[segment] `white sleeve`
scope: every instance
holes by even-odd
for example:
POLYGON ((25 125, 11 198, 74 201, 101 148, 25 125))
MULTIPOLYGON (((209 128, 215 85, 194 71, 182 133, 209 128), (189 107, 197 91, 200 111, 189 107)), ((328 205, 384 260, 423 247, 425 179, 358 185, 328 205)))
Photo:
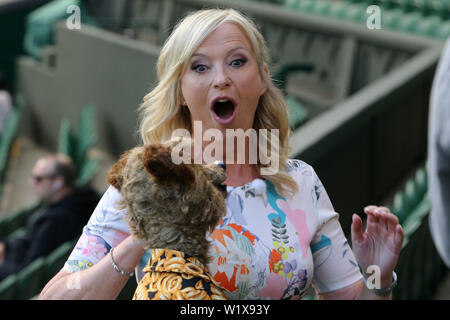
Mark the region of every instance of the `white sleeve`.
POLYGON ((129 235, 129 229, 127 223, 123 220, 124 210, 117 210, 117 201, 121 198, 120 194, 114 187, 110 186, 102 197, 87 224, 84 228, 81 236, 65 264, 63 269, 72 272, 82 270, 92 266, 98 262, 110 251, 111 247, 115 247, 129 235))
POLYGON ((314 266, 314 272, 313 285, 319 293, 331 292, 345 287, 362 279, 362 275, 357 264, 352 250, 344 234, 339 221, 339 215, 335 212, 330 200, 322 184, 313 169, 314 186, 317 199, 316 204, 316 212, 319 222, 319 227, 312 240, 310 245, 313 256, 314 266))

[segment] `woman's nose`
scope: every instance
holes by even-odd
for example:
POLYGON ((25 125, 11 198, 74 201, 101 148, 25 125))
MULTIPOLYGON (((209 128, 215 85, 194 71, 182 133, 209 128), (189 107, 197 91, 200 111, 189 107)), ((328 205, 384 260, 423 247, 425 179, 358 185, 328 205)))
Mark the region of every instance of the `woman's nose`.
POLYGON ((223 69, 221 69, 217 71, 214 78, 214 88, 221 89, 228 87, 231 83, 231 81, 229 77, 223 69))

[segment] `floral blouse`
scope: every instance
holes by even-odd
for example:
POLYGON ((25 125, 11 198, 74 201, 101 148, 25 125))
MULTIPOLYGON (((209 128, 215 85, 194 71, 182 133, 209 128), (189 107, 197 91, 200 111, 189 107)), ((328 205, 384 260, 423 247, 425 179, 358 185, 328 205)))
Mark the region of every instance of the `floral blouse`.
MULTIPOLYGON (((288 172, 297 182, 299 189, 294 197, 287 199, 279 194, 269 181, 258 179, 239 187, 227 186, 228 196, 226 200, 227 213, 213 233, 207 236, 211 241, 210 255, 214 258, 207 266, 214 280, 227 290, 228 299, 300 299, 312 284, 318 294, 334 291, 363 279, 353 253, 344 235, 338 220, 339 215, 335 212, 325 189, 311 166, 299 160, 290 159, 287 163, 288 172)), ((122 195, 112 186, 106 191, 92 215, 72 253, 65 264, 63 269, 73 272, 88 268, 100 261, 112 248, 116 246, 129 235, 129 228, 123 218, 125 210, 117 210, 115 204, 122 195)), ((144 269, 151 255, 151 249, 142 258, 136 269, 137 281, 141 280, 144 269)))

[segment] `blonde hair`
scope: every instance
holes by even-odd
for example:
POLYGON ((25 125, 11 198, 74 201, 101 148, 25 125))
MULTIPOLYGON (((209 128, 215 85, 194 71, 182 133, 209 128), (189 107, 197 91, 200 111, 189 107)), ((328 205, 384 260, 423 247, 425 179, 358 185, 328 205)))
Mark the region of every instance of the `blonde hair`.
POLYGON ((254 120, 253 129, 279 130, 279 148, 278 152, 280 168, 275 174, 265 175, 261 173, 261 167, 266 167, 260 163, 256 165, 260 175, 274 184, 278 192, 286 197, 290 197, 298 191, 298 186, 294 179, 286 172, 286 164, 290 149, 288 142, 290 132, 287 109, 282 92, 276 87, 263 70, 269 66, 270 58, 264 39, 253 21, 234 9, 205 9, 189 14, 178 23, 162 48, 157 65, 158 85, 144 97, 144 101, 140 107, 140 132, 143 143, 148 144, 167 141, 175 129, 184 128, 191 131, 191 120, 188 108, 181 108, 181 77, 191 57, 204 40, 218 27, 224 22, 231 22, 241 27, 250 42, 258 64, 261 76, 267 82, 267 90, 260 98, 254 120))

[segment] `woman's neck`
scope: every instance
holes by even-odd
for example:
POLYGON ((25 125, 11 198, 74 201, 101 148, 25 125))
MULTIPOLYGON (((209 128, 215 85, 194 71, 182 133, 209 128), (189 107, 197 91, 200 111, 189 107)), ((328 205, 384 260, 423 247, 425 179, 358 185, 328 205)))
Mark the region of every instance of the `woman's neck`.
MULTIPOLYGON (((223 161, 226 165, 226 173, 227 177, 224 183, 229 186, 241 186, 260 177, 256 164, 252 164, 250 161, 249 150, 249 142, 247 138, 245 141, 244 150, 238 150, 237 143, 233 143, 232 148, 233 155, 230 161, 226 161, 228 160, 227 154, 226 139, 222 141, 222 157, 217 158, 216 160, 223 161), (238 156, 239 152, 244 154, 244 164, 238 164, 237 161, 242 161, 238 156)), ((205 163, 212 161, 205 161, 205 148, 212 142, 208 141, 194 141, 201 145, 201 149, 193 148, 194 157, 199 161, 205 163)), ((215 158, 216 154, 213 151, 210 157, 215 158)), ((219 142, 218 146, 220 146, 219 142)))
POLYGON ((234 186, 236 187, 241 186, 258 178, 260 178, 255 165, 243 164, 226 164, 226 173, 227 177, 224 183, 228 186, 234 186))

